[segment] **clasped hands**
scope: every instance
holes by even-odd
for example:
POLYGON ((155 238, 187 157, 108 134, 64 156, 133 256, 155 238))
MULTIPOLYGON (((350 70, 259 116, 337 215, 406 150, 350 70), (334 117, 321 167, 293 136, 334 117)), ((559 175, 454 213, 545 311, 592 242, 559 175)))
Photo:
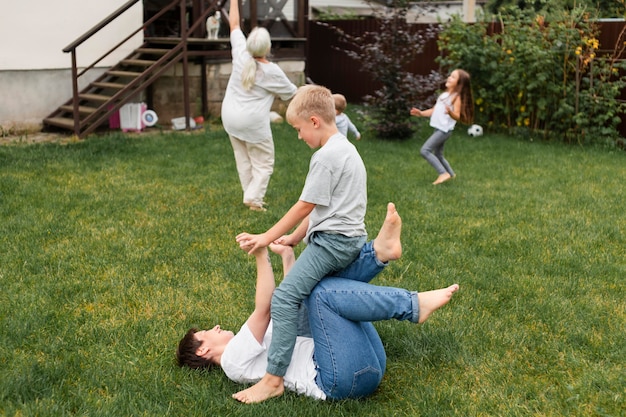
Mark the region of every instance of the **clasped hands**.
POLYGON ((266 247, 273 243, 274 244, 293 247, 299 243, 292 235, 284 235, 273 241, 269 240, 265 233, 259 234, 252 234, 244 232, 236 235, 236 240, 239 244, 240 248, 250 254, 252 254, 257 248, 266 247))

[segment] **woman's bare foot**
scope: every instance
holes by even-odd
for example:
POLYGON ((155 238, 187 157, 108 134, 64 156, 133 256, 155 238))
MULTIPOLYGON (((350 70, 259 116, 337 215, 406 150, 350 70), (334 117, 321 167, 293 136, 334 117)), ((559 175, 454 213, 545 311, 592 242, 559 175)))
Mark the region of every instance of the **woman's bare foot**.
POLYGON ((446 172, 447 173, 440 174, 437 179, 433 182, 433 185, 437 185, 449 180, 450 179, 453 177, 448 173, 446 172))
POLYGON ((233 398, 243 403, 251 404, 254 403, 259 403, 274 397, 282 395, 284 391, 283 378, 276 375, 266 374, 260 381, 251 387, 236 393, 232 395, 233 398))
POLYGON ((294 251, 293 247, 286 245, 274 243, 271 243, 269 246, 270 250, 274 253, 282 257, 287 256, 293 255, 294 251))
POLYGON ((378 234, 373 243, 374 250, 379 261, 383 262, 387 262, 391 260, 395 260, 400 258, 402 253, 402 247, 400 239, 402 222, 394 204, 390 202, 387 207, 387 212, 385 220, 378 234))
POLYGON ((459 288, 459 284, 454 284, 446 288, 423 292, 418 292, 419 312, 419 319, 418 323, 424 323, 432 313, 449 302, 452 296, 459 288))

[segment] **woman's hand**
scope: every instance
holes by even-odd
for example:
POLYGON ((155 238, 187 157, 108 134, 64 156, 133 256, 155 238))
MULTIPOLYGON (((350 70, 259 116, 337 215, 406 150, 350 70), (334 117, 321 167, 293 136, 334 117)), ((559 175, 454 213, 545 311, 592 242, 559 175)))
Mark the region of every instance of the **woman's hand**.
POLYGON ((260 248, 266 247, 272 242, 268 242, 264 234, 250 234, 245 232, 236 236, 236 240, 239 244, 241 249, 245 251, 249 254, 253 253, 260 248))

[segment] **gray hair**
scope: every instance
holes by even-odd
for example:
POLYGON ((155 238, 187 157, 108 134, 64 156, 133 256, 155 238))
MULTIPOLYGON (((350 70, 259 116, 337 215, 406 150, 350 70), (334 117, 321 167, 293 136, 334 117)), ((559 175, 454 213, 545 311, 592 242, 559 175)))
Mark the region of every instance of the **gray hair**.
POLYGON ((255 58, 265 58, 271 49, 271 40, 269 32, 264 27, 255 27, 251 32, 247 39, 246 44, 247 50, 252 57, 245 63, 242 72, 242 82, 244 89, 249 90, 254 86, 256 75, 256 71, 257 67, 255 58))

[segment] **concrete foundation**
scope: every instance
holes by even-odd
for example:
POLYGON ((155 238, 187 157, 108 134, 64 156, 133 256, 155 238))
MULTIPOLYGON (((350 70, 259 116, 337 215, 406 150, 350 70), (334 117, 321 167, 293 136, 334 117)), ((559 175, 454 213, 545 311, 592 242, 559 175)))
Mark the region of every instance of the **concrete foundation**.
MULTIPOLYGON (((208 121, 208 118, 215 119, 220 117, 221 105, 232 69, 232 64, 229 62, 206 65, 208 114, 202 114, 202 67, 198 65, 188 65, 189 79, 189 94, 191 117, 204 116, 208 121)), ((182 64, 177 64, 174 68, 169 70, 154 83, 153 90, 153 109, 159 117, 159 123, 166 126, 172 118, 184 117, 183 70, 182 64)), ((283 61, 277 63, 293 83, 299 86, 304 84, 304 61, 283 61)), ((284 115, 287 103, 277 99, 272 109, 284 115)))

